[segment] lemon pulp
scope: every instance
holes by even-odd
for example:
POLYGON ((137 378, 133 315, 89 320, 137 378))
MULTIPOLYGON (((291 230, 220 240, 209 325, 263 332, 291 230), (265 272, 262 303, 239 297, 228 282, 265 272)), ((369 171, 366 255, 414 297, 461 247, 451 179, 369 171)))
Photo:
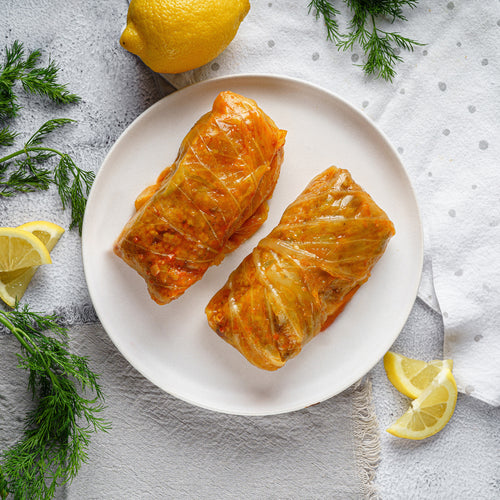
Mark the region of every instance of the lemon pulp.
MULTIPOLYGON (((20 300, 24 294, 28 286, 38 267, 38 265, 31 266, 9 271, 0 271, 0 298, 9 306, 14 307, 16 300, 20 300)), ((48 252, 52 251, 58 240, 64 232, 63 228, 50 222, 44 221, 34 221, 22 225, 16 228, 16 229, 28 232, 38 239, 44 246, 48 252)))
POLYGON ((453 363, 451 359, 443 360, 435 360, 428 362, 416 359, 409 358, 399 354, 389 351, 384 357, 384 367, 387 375, 390 381, 398 391, 413 399, 417 398, 422 392, 443 369, 447 368, 451 370, 453 367, 453 363))
POLYGON ((16 228, 4 227, 0 229, 0 271, 14 271, 22 268, 51 263, 50 255, 43 242, 30 232, 16 228))
POLYGON ((387 431, 395 436, 415 440, 420 440, 431 436, 443 429, 450 419, 455 409, 457 397, 457 387, 453 375, 449 369, 445 368, 435 377, 431 383, 412 403, 408 411, 389 427, 387 431))

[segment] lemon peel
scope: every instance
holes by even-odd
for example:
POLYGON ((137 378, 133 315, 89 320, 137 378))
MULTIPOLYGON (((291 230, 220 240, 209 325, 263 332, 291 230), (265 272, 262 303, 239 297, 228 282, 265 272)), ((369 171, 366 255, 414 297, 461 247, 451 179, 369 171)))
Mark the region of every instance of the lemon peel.
MULTIPOLYGON (((16 302, 20 300, 24 294, 32 278, 36 272, 39 266, 36 265, 9 271, 0 271, 0 298, 9 306, 14 307, 16 302)), ((41 241, 49 253, 52 250, 64 232, 63 228, 50 222, 44 221, 32 221, 17 227, 16 229, 25 231, 31 234, 41 241)))
POLYGON ((48 221, 39 220, 30 222, 17 226, 17 228, 31 233, 39 239, 40 239, 50 253, 62 235, 66 231, 60 226, 48 221))
POLYGON ((233 39, 250 8, 249 0, 188 0, 181 2, 174 0, 131 0, 127 16, 127 25, 120 38, 120 43, 125 49, 141 58, 153 71, 163 73, 179 73, 199 67, 211 61, 225 49, 233 39))
POLYGON ((21 229, 8 227, 2 227, 0 230, 0 271, 14 271, 23 268, 30 267, 35 265, 50 264, 51 260, 50 255, 44 244, 35 236, 29 232, 21 229))
POLYGON ((409 358, 391 351, 385 354, 383 361, 387 376, 390 381, 398 391, 413 399, 417 398, 422 392, 432 381, 439 372, 446 368, 452 370, 453 364, 452 359, 440 360, 435 360, 428 362, 416 359, 409 358))
POLYGON ((435 434, 444 428, 451 418, 455 409, 457 398, 457 388, 455 380, 450 370, 446 367, 435 377, 431 383, 412 403, 408 411, 392 424, 386 431, 397 437, 415 440, 421 440, 429 437, 435 434))

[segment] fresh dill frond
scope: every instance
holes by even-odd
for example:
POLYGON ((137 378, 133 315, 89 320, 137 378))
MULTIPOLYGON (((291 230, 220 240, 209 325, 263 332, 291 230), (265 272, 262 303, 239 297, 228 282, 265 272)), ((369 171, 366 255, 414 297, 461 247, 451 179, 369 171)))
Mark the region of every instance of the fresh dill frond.
POLYGON ((43 146, 43 141, 50 134, 66 124, 74 122, 74 120, 60 118, 47 121, 32 135, 21 149, 0 158, 0 197, 10 197, 17 193, 24 193, 39 190, 47 190, 51 184, 55 184, 64 209, 71 206, 71 219, 70 228, 77 227, 81 234, 85 209, 88 195, 95 177, 94 172, 83 170, 78 167, 70 156, 54 148, 43 146), (45 167, 45 163, 55 157, 59 156, 59 163, 51 170, 45 167))
POLYGON ((333 41, 339 50, 353 50, 356 45, 360 45, 366 56, 366 61, 362 67, 366 74, 392 81, 396 73, 395 69, 396 64, 403 61, 399 50, 413 51, 416 46, 425 45, 395 32, 383 31, 379 26, 379 21, 383 19, 392 24, 396 21, 407 21, 403 11, 404 7, 412 9, 417 6, 418 0, 343 0, 348 7, 352 15, 347 27, 347 33, 339 33, 338 24, 335 18, 340 12, 332 7, 332 0, 312 0, 308 7, 310 11, 312 7, 316 7, 316 19, 321 13, 327 27, 327 38, 333 41), (335 29, 329 27, 334 25, 335 29))
POLYGON ((0 129, 0 146, 12 146, 18 134, 12 130, 7 126, 0 129))
POLYGON ((8 168, 8 164, 0 164, 0 196, 5 197, 11 197, 18 193, 25 193, 40 190, 48 190, 52 181, 50 170, 33 167, 33 161, 38 161, 40 154, 34 157, 28 156, 24 162, 20 162, 18 168, 11 173, 6 180, 2 180, 8 168))
MULTIPOLYGON (((58 118, 46 121, 28 140, 21 149, 0 158, 0 197, 11 197, 16 194, 49 189, 51 184, 56 184, 63 208, 71 207, 71 219, 70 228, 77 227, 81 234, 87 198, 95 176, 93 172, 80 169, 69 155, 56 149, 44 146, 43 142, 50 133, 75 120, 64 118, 58 118), (59 163, 51 170, 44 165, 55 156, 59 156, 59 163)), ((39 50, 32 51, 25 58, 24 45, 17 40, 5 50, 5 60, 0 70, 0 123, 17 115, 20 108, 15 90, 16 82, 20 82, 26 92, 47 97, 58 104, 74 103, 80 100, 77 95, 69 92, 65 85, 57 82, 59 68, 52 60, 46 67, 36 67, 42 54, 39 50)), ((0 128, 0 147, 12 147, 18 134, 6 125, 0 128)))
POLYGON ((94 172, 82 170, 77 166, 68 154, 61 155, 59 163, 55 169, 53 179, 58 188, 58 191, 63 207, 71 206, 71 221, 70 228, 78 227, 81 234, 83 224, 83 220, 88 196, 95 177, 94 172))
POLYGON ((2 499, 6 499, 10 492, 9 489, 8 483, 3 474, 3 472, 1 466, 0 467, 0 498, 2 499))
POLYGON ((29 310, 28 305, 21 308, 17 304, 14 310, 7 312, 0 311, 0 324, 9 329, 20 343, 21 351, 18 355, 19 367, 29 371, 28 387, 37 405, 26 417, 24 434, 18 442, 1 454, 0 479, 0 497, 5 498, 10 491, 15 498, 44 499, 53 498, 57 487, 72 480, 76 475, 81 465, 87 461, 87 450, 93 432, 109 430, 110 424, 102 417, 103 395, 98 382, 98 377, 88 366, 87 358, 70 353, 68 349, 67 330, 59 325, 56 315, 43 315, 29 310))
POLYGON ((56 130, 69 123, 74 123, 74 120, 65 118, 59 118, 55 119, 52 119, 44 123, 28 140, 25 147, 28 147, 41 144, 44 139, 51 133, 56 130))
POLYGON ((80 97, 68 91, 66 84, 61 84, 57 81, 59 69, 53 61, 49 61, 47 67, 36 67, 42 54, 39 50, 31 51, 25 59, 23 44, 16 40, 10 48, 6 47, 5 52, 5 60, 0 70, 0 120, 16 117, 20 108, 15 90, 15 84, 19 81, 26 92, 46 96, 53 101, 59 104, 74 103, 79 101, 80 97))
POLYGON ((316 19, 319 19, 320 15, 323 15, 324 21, 327 31, 327 39, 337 44, 341 37, 339 30, 339 26, 336 17, 340 13, 329 0, 311 0, 308 6, 308 12, 309 14, 314 7, 315 10, 314 14, 316 19))

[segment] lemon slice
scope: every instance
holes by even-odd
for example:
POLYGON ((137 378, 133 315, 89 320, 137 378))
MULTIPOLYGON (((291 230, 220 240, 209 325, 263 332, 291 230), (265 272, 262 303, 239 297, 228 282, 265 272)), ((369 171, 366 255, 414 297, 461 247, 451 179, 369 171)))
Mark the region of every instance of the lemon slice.
POLYGON ((390 381, 398 391, 413 399, 417 398, 422 392, 442 370, 447 369, 452 370, 453 364, 452 359, 442 360, 433 360, 428 363, 424 361, 408 358, 399 354, 389 351, 384 357, 384 367, 390 381))
POLYGON ((51 222, 45 221, 32 221, 19 226, 17 228, 31 233, 41 240, 50 253, 62 235, 65 231, 63 228, 51 222))
MULTIPOLYGON (((0 298, 11 307, 15 306, 16 299, 20 300, 24 294, 33 276, 38 268, 38 264, 34 266, 27 267, 11 271, 0 271, 0 298)), ((63 228, 50 222, 44 221, 34 221, 22 225, 17 228, 31 233, 41 241, 49 252, 53 249, 59 239, 64 232, 63 228)))
POLYGON ((420 395, 417 399, 413 400, 410 407, 407 412, 403 415, 386 430, 394 436, 415 440, 420 440, 432 436, 441 430, 448 422, 453 414, 455 408, 457 397, 457 387, 453 376, 450 370, 447 368, 438 373, 431 383, 420 395))
POLYGON ((4 227, 0 229, 0 271, 12 271, 37 265, 47 264, 51 263, 50 255, 47 249, 41 240, 29 232, 18 228, 4 227))

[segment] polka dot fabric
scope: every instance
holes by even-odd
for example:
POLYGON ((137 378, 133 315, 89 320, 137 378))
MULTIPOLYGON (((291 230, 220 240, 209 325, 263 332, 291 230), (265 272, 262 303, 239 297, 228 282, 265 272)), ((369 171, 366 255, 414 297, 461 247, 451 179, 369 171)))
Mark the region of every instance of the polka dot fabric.
MULTIPOLYGON (((423 215, 426 238, 426 256, 420 297, 442 311, 445 327, 444 355, 455 360, 454 372, 461 390, 495 405, 500 404, 500 230, 500 122, 499 115, 500 93, 499 47, 500 35, 500 2, 483 2, 479 9, 476 2, 420 1, 415 9, 404 12, 409 21, 386 27, 424 43, 412 53, 400 51, 404 62, 397 65, 397 74, 392 83, 366 76, 361 69, 366 57, 357 45, 351 52, 338 52, 326 38, 326 30, 321 19, 316 21, 313 10, 308 16, 307 2, 275 0, 271 2, 254 2, 233 43, 215 62, 194 71, 179 75, 167 75, 167 79, 178 88, 200 80, 236 73, 279 73, 312 81, 340 95, 367 115, 385 132, 398 151, 414 185, 423 215)), ((345 6, 340 6, 342 23, 349 19, 345 6)), ((331 163, 336 163, 334 150, 331 163)))

